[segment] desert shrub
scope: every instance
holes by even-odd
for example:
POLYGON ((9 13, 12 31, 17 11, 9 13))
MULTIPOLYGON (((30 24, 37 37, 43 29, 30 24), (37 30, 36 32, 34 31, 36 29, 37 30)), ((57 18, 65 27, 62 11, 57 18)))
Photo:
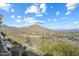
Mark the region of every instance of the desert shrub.
POLYGON ((60 41, 54 44, 52 44, 45 42, 43 42, 38 49, 38 51, 42 54, 40 55, 45 55, 48 56, 46 55, 50 56, 48 55, 52 56, 50 55, 54 56, 52 55, 57 56, 78 56, 79 54, 79 47, 76 46, 72 44, 68 43, 64 41, 60 41))
POLYGON ((10 49, 12 56, 19 56, 19 51, 15 48, 17 47, 13 47, 10 49))

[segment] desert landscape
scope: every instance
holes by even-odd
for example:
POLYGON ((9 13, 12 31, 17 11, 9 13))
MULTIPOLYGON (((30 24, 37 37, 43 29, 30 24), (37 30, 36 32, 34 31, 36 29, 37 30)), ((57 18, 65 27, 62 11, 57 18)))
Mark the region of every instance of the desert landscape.
POLYGON ((78 11, 79 7, 79 4, 74 4, 58 3, 60 4, 54 3, 46 3, 48 4, 40 3, 36 4, 28 3, 21 3, 15 4, 17 3, 11 4, 7 4, 9 3, 0 5, 0 13, 1 11, 0 18, 0 56, 79 56, 79 25, 78 27, 79 23, 78 16, 76 15, 79 15, 77 11, 78 11), (25 10, 25 13, 24 15, 22 12, 25 10), (25 9, 26 6, 27 7, 26 10, 25 9))

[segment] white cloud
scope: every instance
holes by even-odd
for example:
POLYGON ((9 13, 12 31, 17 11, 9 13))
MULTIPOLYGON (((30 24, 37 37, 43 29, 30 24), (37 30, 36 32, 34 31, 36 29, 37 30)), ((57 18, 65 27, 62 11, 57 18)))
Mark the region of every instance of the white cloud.
POLYGON ((11 12, 14 12, 16 10, 12 9, 11 8, 11 12))
POLYGON ((26 17, 28 18, 24 18, 24 22, 32 24, 39 23, 43 23, 45 21, 36 20, 36 18, 34 17, 26 17))
POLYGON ((7 11, 9 11, 9 10, 11 6, 11 4, 5 3, 0 3, 0 9, 7 11))
POLYGON ((66 4, 67 12, 66 11, 65 15, 69 15, 71 12, 72 11, 77 7, 77 3, 68 3, 66 4))
POLYGON ((57 21, 57 19, 55 18, 52 20, 57 21))
POLYGON ((53 21, 50 19, 48 19, 48 21, 53 21))
POLYGON ((34 24, 36 21, 34 17, 26 17, 28 18, 24 18, 24 22, 25 22, 29 23, 34 24))
POLYGON ((72 12, 70 11, 68 11, 64 14, 67 15, 68 15, 72 12))
POLYGON ((57 16, 61 14, 60 13, 58 10, 56 13, 57 16))
POLYGON ((72 29, 70 26, 66 25, 61 29, 72 29))
POLYGON ((41 3, 43 4, 40 4, 40 9, 42 9, 41 12, 45 13, 46 11, 46 7, 45 3, 41 3))
POLYGON ((37 17, 43 16, 43 14, 36 14, 37 17))
POLYGON ((19 24, 22 20, 20 19, 16 19, 16 20, 19 24))
POLYGON ((76 29, 79 29, 79 22, 75 22, 77 21, 73 22, 74 27, 72 28, 76 29))
POLYGON ((75 9, 77 4, 75 3, 67 3, 66 5, 68 12, 70 9, 70 11, 75 9))
POLYGON ((79 24, 79 22, 76 21, 72 23, 74 24, 75 25, 79 24))
POLYGON ((72 23, 65 26, 63 27, 66 29, 79 29, 79 22, 75 21, 73 22, 72 23))
POLYGON ((21 16, 17 16, 16 20, 18 23, 23 22, 21 18, 21 16))
POLYGON ((44 13, 46 13, 46 5, 43 3, 39 4, 35 4, 31 6, 25 10, 25 14, 29 13, 33 13, 37 16, 43 16, 44 13))
POLYGON ((21 18, 21 16, 17 16, 17 18, 21 18))
POLYGON ((15 15, 11 15, 11 18, 15 18, 15 15))
POLYGON ((37 6, 33 5, 29 8, 27 10, 26 8, 25 14, 30 13, 38 13, 38 9, 37 6))

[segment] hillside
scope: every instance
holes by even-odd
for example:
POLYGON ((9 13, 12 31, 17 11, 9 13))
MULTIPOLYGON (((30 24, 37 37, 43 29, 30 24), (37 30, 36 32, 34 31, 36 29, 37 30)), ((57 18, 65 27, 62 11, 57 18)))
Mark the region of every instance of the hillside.
POLYGON ((42 27, 44 26, 37 25, 33 25, 26 27, 22 27, 18 28, 5 25, 2 25, 2 28, 3 32, 7 34, 6 38, 7 37, 10 38, 22 44, 27 43, 25 42, 29 41, 31 42, 28 44, 34 45, 38 45, 42 40, 42 37, 50 34, 50 35, 55 32, 57 31, 46 28, 42 27), (37 43, 38 41, 39 43, 37 43))
POLYGON ((3 31, 9 32, 10 34, 14 33, 18 34, 22 34, 33 35, 40 35, 50 33, 55 32, 57 31, 46 28, 42 27, 44 26, 37 25, 33 25, 26 27, 20 27, 20 28, 8 26, 6 25, 2 25, 2 27, 1 27, 3 31))
POLYGON ((55 32, 56 31, 46 28, 45 28, 39 25, 32 25, 28 27, 25 27, 19 28, 20 31, 24 31, 24 35, 25 33, 30 34, 36 34, 36 35, 49 33, 55 32))
MULTIPOLYGON (((53 48, 51 46, 57 44, 57 47, 59 47, 59 44, 62 45, 62 44, 66 45, 68 49, 72 49, 68 47, 71 46, 73 47, 71 48, 77 47, 75 46, 79 47, 79 43, 78 45, 79 39, 79 33, 77 32, 65 32, 61 31, 63 32, 53 30, 46 28, 42 27, 44 26, 37 25, 33 25, 26 27, 22 27, 16 28, 18 27, 13 27, 5 25, 1 25, 3 26, 1 28, 6 35, 6 38, 4 39, 10 39, 16 42, 17 42, 23 46, 27 47, 27 49, 32 51, 33 53, 34 51, 40 53, 41 55, 45 55, 47 52, 49 54, 51 49, 53 48), (51 47, 50 49, 47 48, 51 47), (64 43, 61 42, 64 41, 64 43), (65 44, 66 43, 68 44, 65 44)), ((63 45, 62 47, 65 48, 63 45)), ((60 49, 61 47, 60 45, 60 49)), ((58 51, 57 53, 59 53, 58 51)), ((59 51, 59 48, 58 49, 59 51)))
POLYGON ((75 39, 69 39, 71 38, 77 36, 78 38, 79 32, 77 32, 75 28, 74 32, 75 31, 74 33, 71 29, 71 31, 69 30, 55 30, 49 29, 39 25, 35 24, 33 25, 32 25, 25 27, 15 27, 4 25, 2 25, 1 29, 4 30, 2 31, 6 33, 10 36, 15 36, 24 37, 22 38, 31 37, 29 36, 36 37, 34 36, 38 37, 43 36, 48 36, 46 35, 51 36, 55 36, 57 39, 57 37, 62 38, 67 38, 70 40, 77 40, 74 38, 75 39))

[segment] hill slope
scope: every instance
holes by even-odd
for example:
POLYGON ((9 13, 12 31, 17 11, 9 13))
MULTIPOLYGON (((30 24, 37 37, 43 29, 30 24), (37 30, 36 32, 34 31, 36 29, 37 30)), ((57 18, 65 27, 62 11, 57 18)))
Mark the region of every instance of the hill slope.
POLYGON ((2 27, 1 27, 3 31, 6 31, 12 34, 12 33, 21 34, 34 35, 32 34, 36 35, 34 34, 38 35, 36 34, 40 35, 38 34, 43 34, 55 32, 54 30, 48 29, 43 27, 39 25, 33 25, 26 27, 19 27, 21 28, 11 27, 6 25, 2 25, 2 27))

